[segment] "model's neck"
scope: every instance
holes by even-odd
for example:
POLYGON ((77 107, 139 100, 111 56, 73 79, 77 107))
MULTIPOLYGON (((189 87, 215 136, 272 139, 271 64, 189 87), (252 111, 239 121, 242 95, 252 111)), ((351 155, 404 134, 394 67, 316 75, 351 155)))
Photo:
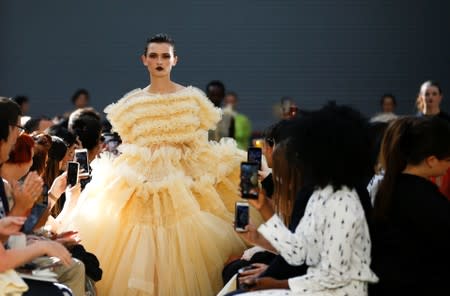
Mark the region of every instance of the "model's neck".
POLYGON ((436 115, 440 113, 440 108, 438 107, 428 107, 425 105, 423 110, 423 114, 428 115, 436 115))
POLYGON ((152 93, 163 93, 172 92, 176 90, 176 85, 175 83, 171 81, 169 76, 164 76, 166 77, 151 77, 150 82, 150 84, 148 88, 148 91, 152 93))

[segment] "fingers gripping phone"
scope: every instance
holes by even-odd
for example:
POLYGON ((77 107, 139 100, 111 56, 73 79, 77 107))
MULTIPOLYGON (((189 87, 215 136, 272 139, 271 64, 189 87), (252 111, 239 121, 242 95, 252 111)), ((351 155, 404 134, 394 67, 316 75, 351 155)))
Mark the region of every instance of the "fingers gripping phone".
POLYGON ((259 168, 257 163, 247 162, 241 162, 240 180, 240 184, 242 197, 248 199, 257 199, 259 194, 258 177, 258 172, 259 168))
POLYGON ((258 164, 258 168, 260 171, 261 167, 262 151, 262 149, 258 147, 250 147, 248 150, 247 157, 247 161, 249 162, 253 162, 258 164))
POLYGON ((246 202, 236 202, 235 207, 235 230, 239 232, 243 232, 245 231, 245 227, 249 224, 249 204, 246 202))
POLYGON ((79 167, 80 167, 79 163, 77 162, 68 162, 67 173, 67 184, 71 187, 75 186, 78 182, 79 167))
POLYGON ((45 212, 46 212, 47 208, 47 204, 40 203, 36 203, 33 207, 30 214, 23 225, 21 231, 22 232, 26 234, 31 234, 45 212))
POLYGON ((74 162, 78 162, 80 167, 81 173, 78 175, 81 176, 89 176, 90 172, 88 160, 88 153, 87 149, 76 149, 75 151, 74 162))

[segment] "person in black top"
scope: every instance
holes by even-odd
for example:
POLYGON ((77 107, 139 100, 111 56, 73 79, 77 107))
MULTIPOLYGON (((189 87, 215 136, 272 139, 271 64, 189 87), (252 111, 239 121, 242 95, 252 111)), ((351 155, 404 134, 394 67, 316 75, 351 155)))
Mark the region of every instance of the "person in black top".
POLYGON ((384 137, 381 152, 382 165, 386 171, 376 196, 373 215, 372 234, 373 249, 372 256, 372 268, 380 279, 378 284, 370 288, 370 295, 450 295, 450 286, 448 282, 450 275, 450 253, 448 248, 450 244, 450 203, 429 178, 443 175, 450 166, 450 127, 447 122, 435 116, 418 118, 408 117, 397 120, 390 124, 384 137))
POLYGON ((423 83, 421 86, 416 102, 417 108, 419 112, 419 116, 436 116, 449 122, 450 122, 450 115, 444 112, 440 108, 440 104, 443 97, 443 93, 439 83, 435 81, 430 80, 423 83))

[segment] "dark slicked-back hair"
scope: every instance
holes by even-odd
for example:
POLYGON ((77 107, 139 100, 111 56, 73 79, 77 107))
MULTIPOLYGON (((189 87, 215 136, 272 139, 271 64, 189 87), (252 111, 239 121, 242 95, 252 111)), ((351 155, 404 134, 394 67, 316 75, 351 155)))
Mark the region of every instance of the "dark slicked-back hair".
POLYGON ((313 187, 324 187, 331 184, 335 190, 340 189, 344 185, 350 188, 354 188, 361 185, 365 181, 365 177, 370 174, 369 149, 368 122, 358 111, 346 106, 338 106, 334 104, 329 104, 319 110, 311 112, 295 121, 295 134, 294 138, 298 161, 299 169, 303 177, 303 185, 313 187))
POLYGON ((175 42, 168 34, 162 33, 158 33, 152 37, 147 39, 146 45, 144 51, 144 55, 146 55, 147 54, 148 46, 151 43, 166 43, 171 45, 173 49, 174 55, 176 55, 175 46, 175 42))

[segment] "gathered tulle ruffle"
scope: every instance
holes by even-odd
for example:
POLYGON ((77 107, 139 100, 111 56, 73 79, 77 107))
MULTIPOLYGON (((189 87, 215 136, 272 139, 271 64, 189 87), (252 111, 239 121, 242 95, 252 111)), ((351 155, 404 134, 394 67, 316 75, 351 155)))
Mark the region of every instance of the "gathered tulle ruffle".
POLYGON ((135 90, 127 94, 116 103, 112 104, 105 108, 105 113, 113 126, 115 131, 119 133, 125 142, 132 143, 143 146, 165 143, 187 143, 195 140, 200 137, 203 138, 209 129, 215 129, 215 125, 219 121, 222 112, 211 103, 199 89, 192 87, 186 87, 186 88, 172 94, 167 94, 161 95, 155 94, 151 94, 141 89, 135 90))

